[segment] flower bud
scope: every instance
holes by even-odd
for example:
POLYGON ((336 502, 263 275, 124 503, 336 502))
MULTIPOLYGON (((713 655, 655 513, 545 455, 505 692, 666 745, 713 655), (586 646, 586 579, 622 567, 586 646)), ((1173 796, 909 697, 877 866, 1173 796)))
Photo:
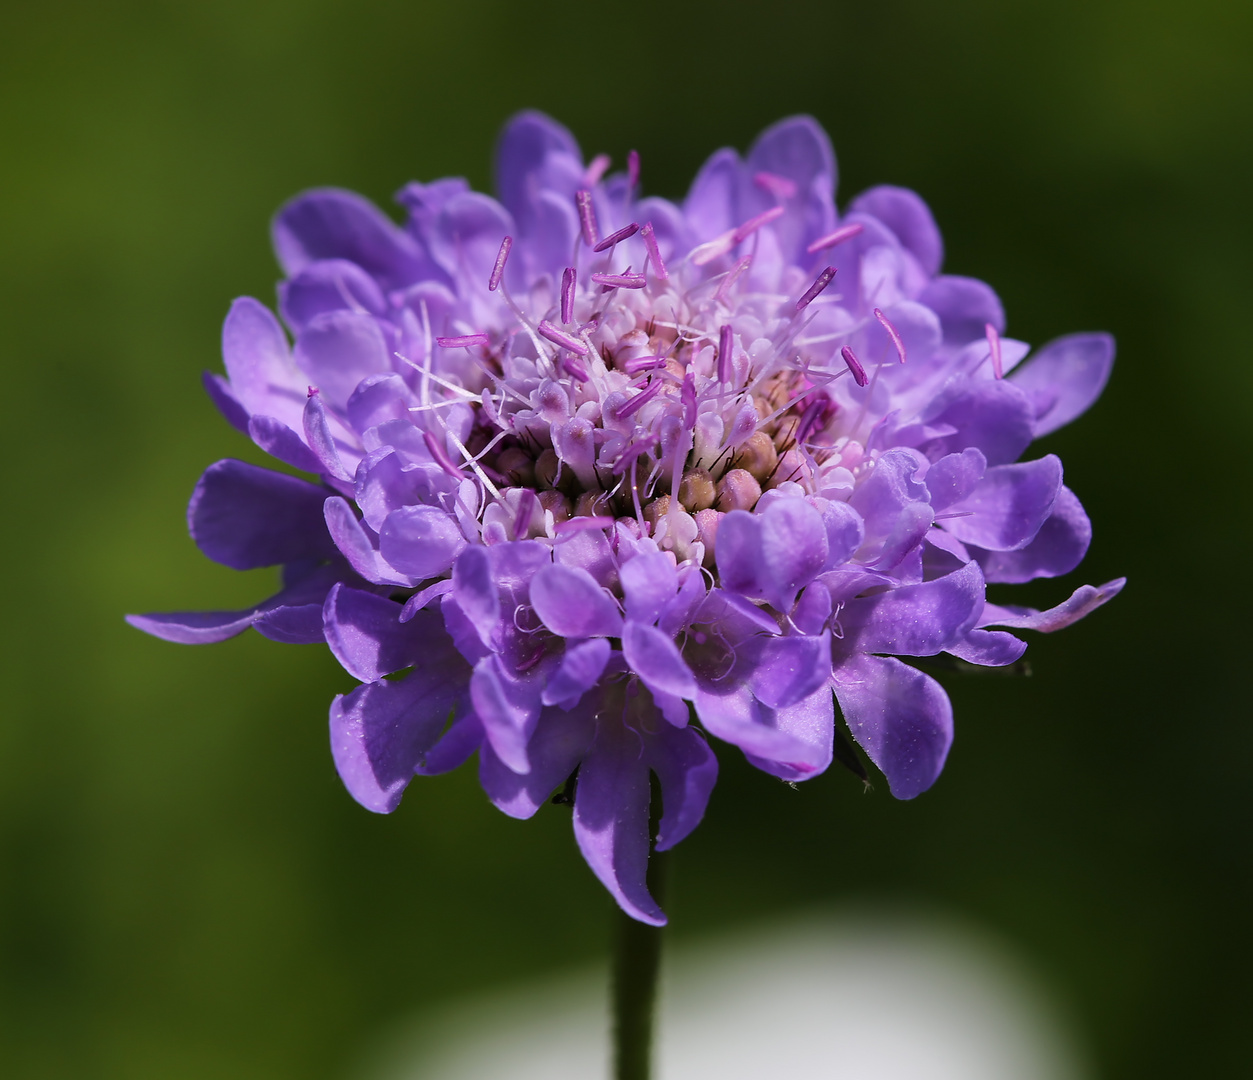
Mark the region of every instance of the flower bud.
POLYGON ((737 509, 751 510, 761 495, 761 487, 755 478, 745 470, 737 468, 727 472, 717 485, 717 495, 714 506, 725 513, 737 509))

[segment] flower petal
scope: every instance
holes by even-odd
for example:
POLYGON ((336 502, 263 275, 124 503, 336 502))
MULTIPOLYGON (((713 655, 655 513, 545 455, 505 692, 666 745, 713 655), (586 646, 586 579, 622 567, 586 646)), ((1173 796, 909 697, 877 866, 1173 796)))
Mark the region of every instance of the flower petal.
POLYGON ((753 692, 762 703, 776 709, 792 705, 814 693, 829 680, 831 672, 831 639, 829 632, 816 636, 763 637, 751 639, 749 653, 753 666, 748 678, 753 692))
POLYGON ((649 769, 637 737, 614 724, 600 724, 595 742, 580 766, 574 813, 574 829, 579 848, 594 873, 628 915, 652 925, 665 925, 666 917, 648 891, 646 879, 649 850, 649 769))
POLYGON ((836 696, 853 736, 887 778, 892 795, 901 799, 912 799, 933 785, 943 767, 953 738, 951 705, 942 688, 932 678, 893 658, 859 655, 849 658, 836 669, 834 679, 836 696))
POLYGON ((604 670, 611 652, 610 643, 604 638, 594 638, 587 641, 568 646, 559 667, 549 680, 543 691, 541 700, 545 706, 554 705, 568 709, 578 702, 580 698, 596 684, 604 670))
POLYGON ((666 605, 673 601, 678 587, 678 575, 673 557, 663 552, 643 552, 623 564, 620 571, 620 578, 625 600, 627 618, 644 623, 655 623, 666 605))
POLYGON ((1080 502, 1070 489, 1062 485, 1051 512, 1031 542, 1017 551, 971 551, 983 567, 988 582, 1019 583, 1041 577, 1056 577, 1073 570, 1083 560, 1091 540, 1091 524, 1080 502))
POLYGON ((1038 533, 1053 508, 1062 485, 1062 463, 1054 454, 1034 461, 989 468, 971 494, 951 507, 952 514, 964 514, 943 521, 944 529, 964 543, 996 551, 1018 550, 1027 546, 1038 533))
POLYGON ((1026 650, 1026 643, 1006 632, 971 629, 964 638, 948 647, 947 652, 969 663, 985 666, 1006 666, 1018 660, 1026 650))
POLYGON ((207 557, 235 569, 248 569, 307 559, 317 560, 331 558, 336 552, 324 524, 322 508, 325 492, 307 481, 227 458, 209 467, 198 481, 188 507, 188 526, 194 540, 207 557))
POLYGON ((417 580, 440 576, 448 571, 456 558, 466 546, 466 540, 456 521, 443 510, 432 506, 414 506, 400 508, 388 515, 379 534, 379 552, 389 565, 417 580))
POLYGON ((656 851, 667 851, 683 840, 701 821, 717 778, 718 768, 716 757, 704 738, 691 727, 680 729, 666 723, 647 742, 647 759, 661 786, 663 811, 656 842, 656 851))
POLYGON ((1067 424, 1086 411, 1102 392, 1112 370, 1115 351, 1114 338, 1104 333, 1072 334, 1055 340, 1042 347, 1028 363, 1013 372, 1010 377, 1027 395, 1034 407, 1034 435, 1038 438, 1067 424))
POLYGON ((876 652, 923 656, 936 654, 962 638, 973 628, 983 608, 985 592, 983 576, 977 563, 971 561, 962 568, 933 581, 899 587, 870 597, 849 601, 839 616, 845 635, 836 645, 838 653, 876 652))
POLYGON ((1126 578, 1117 578, 1098 587, 1087 585, 1080 586, 1064 603, 1042 612, 1035 609, 1013 606, 986 605, 979 622, 980 626, 995 625, 1036 630, 1042 632, 1054 632, 1072 624, 1107 602, 1119 593, 1126 583, 1126 578))
POLYGON ((875 217, 893 231, 904 248, 914 256, 928 276, 936 276, 943 261, 944 249, 939 229, 927 204, 911 189, 889 185, 881 185, 870 189, 855 198, 848 208, 850 213, 864 213, 875 217))
POLYGON ((594 709, 580 708, 568 712, 551 708, 542 711, 526 750, 530 766, 530 772, 520 774, 504 765, 488 743, 480 749, 479 779, 492 803, 509 816, 520 819, 529 818, 547 801, 555 788, 566 780, 578 765, 591 742, 595 731, 594 709))
POLYGON ((434 634, 442 636, 442 624, 433 612, 422 612, 408 622, 400 622, 401 604, 375 594, 337 584, 328 593, 322 611, 325 637, 332 652, 348 673, 363 682, 370 682, 422 662, 426 652, 426 640, 434 634))
POLYGON ((672 638, 655 627, 629 620, 622 632, 622 649, 627 662, 633 672, 638 675, 649 688, 690 700, 695 695, 696 683, 691 670, 683 659, 672 638))
POLYGON ((463 612, 476 629, 484 645, 491 648, 493 633, 502 617, 498 588, 493 578, 490 558, 487 549, 478 545, 469 545, 458 557, 453 567, 453 596, 463 612))
POLYGON ((234 301, 223 325, 222 352, 232 394, 247 413, 272 416, 289 427, 299 427, 305 400, 305 379, 296 365, 281 325, 269 309, 252 297, 243 297, 234 301))
POLYGON ((973 278, 950 275, 941 275, 933 278, 917 299, 940 317, 944 344, 960 346, 984 337, 986 324, 992 324, 998 332, 1003 332, 1005 327, 1004 309, 997 295, 986 283, 973 278))
POLYGON ((389 349, 378 323, 371 315, 350 311, 335 311, 316 316, 298 339, 295 354, 296 362, 312 383, 317 386, 332 407, 342 410, 360 383, 369 376, 390 370, 389 349))
POLYGON ((552 632, 566 638, 615 637, 622 633, 622 618, 613 599, 586 570, 555 563, 542 567, 531 582, 530 599, 537 615, 552 632))
POLYGON ((386 313, 386 300, 374 279, 355 263, 342 259, 326 259, 309 263, 301 272, 279 286, 279 307, 285 321, 298 335, 316 315, 338 310, 363 310, 378 317, 386 313))

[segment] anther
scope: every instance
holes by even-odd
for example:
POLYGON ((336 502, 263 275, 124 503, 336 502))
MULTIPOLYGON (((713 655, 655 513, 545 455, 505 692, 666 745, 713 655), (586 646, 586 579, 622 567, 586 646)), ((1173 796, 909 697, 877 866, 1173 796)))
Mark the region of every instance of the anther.
POLYGON ((689 371, 684 377, 680 392, 680 398, 683 410, 683 422, 686 429, 694 429, 697 417, 697 402, 694 379, 689 371))
POLYGON ((588 350, 584 342, 573 336, 561 330, 546 320, 538 323, 537 330, 540 336, 557 345, 581 356, 586 355, 588 350))
POLYGON ((600 180, 611 165, 611 158, 603 153, 596 156, 588 166, 584 176, 584 185, 589 188, 594 187, 600 180))
POLYGON ((796 195, 798 189, 796 183, 790 179, 770 172, 762 171, 756 173, 753 177, 753 182, 758 188, 779 199, 784 200, 792 198, 796 195))
POLYGON ((593 250, 598 253, 604 251, 633 236, 640 228, 639 224, 634 222, 611 234, 596 244, 593 250))
POLYGON ((443 348, 456 348, 480 346, 487 346, 490 342, 489 335, 480 333, 467 335, 447 337, 436 337, 436 344, 443 348))
POLYGON ((449 457, 446 450, 431 433, 428 431, 423 433, 423 439, 426 446, 436 464, 449 475, 460 479, 464 479, 464 473, 454 465, 449 457))
POLYGON ((809 245, 806 252, 812 254, 837 245, 860 234, 863 230, 863 225, 854 223, 840 227, 820 238, 809 245))
POLYGON ((585 368, 577 361, 573 357, 565 356, 562 361, 562 366, 569 375, 581 383, 585 383, 589 381, 589 375, 585 368))
POLYGON ((728 324, 724 324, 720 328, 718 355, 718 376, 720 381, 724 383, 730 382, 733 377, 734 371, 732 363, 733 337, 732 327, 728 324))
POLYGON ((652 267, 654 275, 658 280, 665 281, 669 276, 663 260, 655 237, 653 225, 650 221, 642 227, 640 232, 647 249, 649 261, 652 267))
POLYGON ((828 287, 837 272, 835 268, 827 266, 818 276, 808 289, 796 303, 796 311, 802 310, 828 287))
POLYGON ((986 323, 985 332, 990 350, 994 377, 999 380, 1004 376, 1000 334, 991 323, 986 323))
POLYGON ((555 532, 559 535, 567 535, 579 532, 605 529, 613 526, 615 518, 607 516, 588 516, 586 517, 573 517, 555 524, 555 532))
POLYGON ((733 231, 733 242, 737 244, 741 242, 759 229, 780 217, 785 212, 783 207, 775 206, 755 216, 742 224, 733 231))
POLYGON ((506 235, 501 244, 488 284, 489 291, 496 291, 500 284, 508 257, 513 243, 513 237, 506 235))
POLYGON ((644 275, 631 273, 615 274, 593 273, 591 277, 592 282, 609 288, 641 289, 646 287, 646 279, 644 275))
POLYGON ((714 298, 717 303, 724 300, 738 279, 752 262, 752 254, 741 259, 725 276, 719 286, 714 298))
POLYGON ((663 356, 650 355, 634 357, 623 362, 620 368, 625 372, 632 375, 651 370, 666 366, 666 358, 663 356))
POLYGON ((570 323, 573 318, 573 307, 576 279, 576 270, 572 267, 568 267, 563 270, 561 290, 561 318, 563 323, 570 323))
POLYGON ((902 339, 896 329, 879 308, 873 308, 873 314, 883 327, 891 340, 899 356, 900 363, 906 363, 906 350, 902 339))
POLYGON ((576 192, 575 199, 584 241, 589 247, 594 247, 599 241, 598 227, 591 192, 585 189, 581 189, 576 192))
POLYGON ((619 417, 627 417, 640 409, 660 391, 663 381, 659 378, 654 378, 647 387, 628 401, 617 410, 619 417))
POLYGON ((628 185, 630 189, 634 189, 637 185, 639 181, 640 171, 640 158, 638 152, 633 149, 628 152, 627 161, 628 185))
POLYGON ((852 350, 850 346, 844 346, 841 350, 841 354, 849 370, 858 386, 862 387, 866 386, 869 380, 864 369, 852 350))

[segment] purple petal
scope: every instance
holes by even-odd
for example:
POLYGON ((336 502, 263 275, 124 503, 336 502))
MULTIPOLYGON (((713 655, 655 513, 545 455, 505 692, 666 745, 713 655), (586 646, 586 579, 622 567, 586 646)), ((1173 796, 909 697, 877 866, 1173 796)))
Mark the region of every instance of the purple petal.
POLYGON ((342 259, 328 259, 311 263, 291 280, 279 284, 280 310, 288 325, 297 333, 303 330, 314 317, 329 311, 344 310, 364 311, 379 317, 387 311, 386 301, 374 279, 356 264, 342 259))
POLYGON ((465 762, 484 742, 484 732, 482 724, 476 714, 467 709, 461 716, 457 717, 435 744, 421 758, 415 769, 415 774, 421 776, 435 776, 451 771, 465 762))
POLYGON ((1027 395, 1032 404, 1035 418, 1034 433, 1037 438, 1064 426, 1086 411, 1102 392, 1111 372, 1115 353, 1115 343, 1110 335, 1102 333, 1066 335, 1043 346, 1027 364, 1012 373, 1011 378, 1027 395))
MULTIPOLYGON (((835 226, 834 196, 836 181, 836 164, 829 137, 823 128, 809 116, 794 116, 777 122, 760 135, 750 150, 745 163, 745 175, 752 175, 762 171, 787 178, 795 183, 798 195, 785 203, 787 212, 773 226, 784 256, 793 261, 799 259, 810 242, 830 232, 835 226)), ((774 200, 753 186, 744 188, 745 204, 742 208, 746 217, 774 205, 774 200)))
POLYGON ((797 705, 779 710, 772 709, 757 700, 748 686, 732 676, 721 684, 709 683, 699 685, 694 701, 699 719, 709 733, 740 748, 760 766, 759 761, 769 761, 800 775, 814 775, 830 762, 830 733, 824 748, 820 723, 813 716, 821 717, 822 697, 826 700, 826 709, 830 715, 830 692, 824 689, 797 705))
POLYGON ((610 643, 604 638, 594 638, 568 647, 557 670, 550 678, 543 691, 541 699, 544 705, 556 705, 568 709, 578 702, 581 697, 596 684, 604 670, 611 652, 610 643))
POLYGON ((211 559, 236 569, 248 569, 307 559, 320 560, 332 557, 335 552, 323 520, 322 507, 326 492, 305 481, 228 458, 209 467, 196 485, 188 509, 188 527, 199 548, 211 559))
POLYGON ((1087 585, 1080 586, 1065 602, 1043 612, 1025 607, 986 605, 980 620, 980 626, 995 625, 1036 630, 1042 632, 1053 632, 1064 628, 1079 620, 1117 595, 1125 585, 1126 578, 1117 578, 1098 587, 1087 585))
POLYGON ((1078 498, 1063 484, 1050 514, 1029 544, 1016 551, 978 551, 972 552, 982 565, 987 581, 1001 583, 1019 583, 1042 577, 1057 577, 1072 570, 1083 560, 1091 540, 1091 524, 1078 498))
POLYGON ((304 412, 303 421, 306 443, 315 456, 319 464, 319 471, 343 481, 350 481, 354 478, 346 469, 332 435, 330 425, 320 392, 309 395, 304 412))
POLYGON ((900 242, 918 261, 924 271, 930 276, 937 274, 943 260, 944 250, 941 236, 929 207, 916 193, 909 189, 887 185, 882 185, 870 189, 857 197, 850 205, 848 212, 869 214, 888 226, 896 235, 900 242))
POLYGON ((1039 532, 1055 503, 1062 484, 1062 464, 1054 454, 1035 461, 991 467, 968 497, 950 507, 952 512, 967 514, 943 521, 944 528, 964 543, 996 551, 1009 551, 1025 548, 1039 532))
POLYGON ((934 278, 916 299, 932 310, 940 317, 944 344, 960 346, 984 337, 986 325, 990 323, 1002 334, 1005 327, 1004 309, 996 293, 984 282, 972 278, 948 275, 942 275, 934 278))
POLYGON ((349 311, 336 311, 317 316, 301 334, 295 350, 296 361, 312 383, 317 386, 332 407, 342 410, 360 382, 369 376, 390 371, 389 352, 385 339, 377 321, 370 315, 349 311))
POLYGON ((386 680, 364 684, 349 694, 335 698, 330 711, 331 748, 337 771, 350 794, 366 809, 379 813, 391 813, 399 803, 404 790, 425 755, 438 741, 451 712, 463 699, 467 669, 451 649, 438 647, 438 642, 431 642, 436 652, 432 662, 399 681, 386 680))
POLYGON ((330 536, 335 546, 356 572, 368 581, 380 584, 408 586, 415 584, 412 579, 399 573, 386 562, 375 547, 346 500, 338 497, 329 497, 324 502, 324 520, 330 536))
POLYGON ((591 744, 595 729, 594 710, 581 708, 568 712, 551 708, 543 711, 527 746, 530 771, 523 776, 506 766, 487 743, 480 749, 479 781, 490 800, 505 813, 514 818, 525 819, 530 817, 547 801, 553 790, 570 776, 591 744))
POLYGON ((888 780, 891 793, 899 799, 912 799, 933 785, 943 767, 953 738, 951 705, 942 688, 932 678, 893 658, 859 655, 847 659, 835 672, 835 693, 851 733, 888 780))
POLYGON ((493 653, 477 662, 470 680, 470 695, 476 711, 483 723, 486 736, 496 754, 511 770, 525 775, 531 767, 526 748, 541 711, 540 695, 543 683, 543 672, 531 672, 530 677, 519 679, 504 671, 498 655, 493 653))
POLYGON ((773 712, 773 722, 777 730, 786 734, 806 749, 803 756, 772 757, 757 755, 744 746, 746 759, 757 768, 785 780, 796 782, 811 778, 825 771, 833 759, 834 727, 833 696, 829 685, 824 685, 807 698, 773 712))
POLYGON ((247 421, 246 431, 256 445, 270 455, 294 467, 310 473, 319 473, 323 471, 323 466, 319 459, 296 432, 281 421, 268 415, 255 414, 247 421))
POLYGON ((703 737, 690 727, 682 729, 666 724, 647 741, 647 761, 658 778, 662 791, 663 812, 656 842, 656 851, 668 850, 683 840, 701 822, 717 777, 718 768, 716 757, 703 737))
POLYGON ((126 621, 137 629, 156 637, 179 644, 207 644, 220 642, 238 635, 251 626, 257 617, 257 607, 240 611, 171 612, 126 616, 126 621))
POLYGON ((739 224, 738 195, 741 181, 742 167, 738 154, 730 148, 724 148, 714 153, 703 165, 695 178, 683 203, 684 217, 696 240, 702 242, 710 240, 739 224))
POLYGON ((202 373, 202 384, 217 408, 232 426, 244 433, 248 432, 249 415, 233 391, 228 381, 221 376, 207 370, 202 373))
POLYGON ((345 412, 351 427, 358 432, 365 432, 370 428, 394 420, 409 420, 409 407, 417 404, 417 400, 399 375, 392 373, 380 373, 368 377, 359 384, 346 403, 345 412))
POLYGON ((456 521, 443 510, 432 506, 414 506, 400 508, 388 515, 379 534, 379 552, 389 565, 417 580, 440 576, 448 571, 467 543, 456 521))
POLYGON ((476 629, 485 646, 491 647, 493 633, 502 617, 498 589, 492 575, 491 561, 486 549, 478 545, 470 545, 458 557, 453 567, 453 596, 463 612, 476 629))
POLYGON ((323 607, 323 623, 326 640, 333 653, 348 673, 363 682, 372 682, 425 660, 427 639, 444 635, 438 616, 431 612, 424 612, 407 622, 400 622, 401 605, 384 597, 338 584, 330 590, 323 607))
POLYGON ((644 552, 624 563, 620 571, 620 577, 624 595, 627 618, 644 623, 655 623, 663 610, 674 598, 679 583, 674 558, 662 552, 644 552))
POLYGON ((964 637, 974 626, 983 608, 985 592, 983 576, 977 563, 971 561, 962 568, 933 581, 899 587, 871 597, 849 601, 839 616, 845 638, 835 643, 839 652, 876 652, 923 656, 938 653, 964 637))
POLYGON ((715 557, 722 588, 750 596, 760 595, 759 572, 761 565, 761 523, 759 518, 743 510, 732 510, 719 523, 715 557))
POLYGON ((477 192, 464 192, 448 201, 436 219, 431 234, 431 253, 446 271, 465 288, 479 290, 488 283, 503 238, 516 232, 515 222, 507 210, 491 197, 477 192))
POLYGON ((386 292, 432 275, 434 268, 418 241, 395 224, 372 203, 358 194, 340 189, 324 188, 305 192, 284 205, 275 217, 272 228, 274 247, 287 276, 295 276, 315 261, 327 259, 344 259, 356 264, 377 280, 386 292))
POLYGON ((840 501, 827 501, 821 511, 821 515, 827 535, 828 553, 823 569, 828 570, 847 562, 863 543, 865 534, 865 526, 860 514, 850 504, 840 501))
POLYGON ((831 640, 829 632, 816 636, 764 637, 753 640, 750 661, 753 665, 748 681, 756 697, 767 706, 777 709, 792 705, 812 695, 829 680, 831 672, 831 640))
POLYGON ((972 629, 963 639, 949 646, 947 652, 967 662, 983 666, 1006 666, 1018 660, 1026 650, 1026 643, 1006 632, 972 629))
POLYGON ((938 513, 959 502, 972 493, 987 469, 987 460, 977 448, 967 448, 960 452, 943 457, 931 464, 925 476, 925 482, 933 509, 938 513))
POLYGON ((760 517, 762 562, 759 575, 763 589, 764 598, 781 611, 791 609, 797 594, 825 568, 829 551, 827 527, 821 514, 804 499, 784 498, 771 503, 760 517))
POLYGON ((1033 439, 1033 409, 1024 392, 1017 386, 1005 380, 967 379, 955 384, 936 398, 922 415, 923 423, 951 426, 955 431, 943 441, 949 453, 975 447, 982 451, 990 466, 1014 462, 1033 439))
MULTIPOLYGON (((576 177, 582 168, 581 152, 575 139, 567 129, 542 113, 526 111, 516 115, 508 122, 497 143, 495 159, 496 186, 504 206, 513 216, 521 233, 526 236, 536 231, 536 197, 543 187, 536 181, 545 176, 550 157, 568 159, 572 166, 571 173, 576 177)), ((560 193, 572 196, 574 187, 560 193)))
POLYGON ((281 325, 270 310, 251 297, 242 297, 234 301, 223 325, 222 338, 223 357, 233 396, 248 413, 272 416, 288 426, 298 427, 305 400, 306 382, 294 361, 281 325))
POLYGON ((649 688, 683 698, 692 698, 696 691, 695 680, 690 669, 680 654, 672 638, 652 626, 628 620, 622 632, 622 649, 627 662, 633 672, 638 675, 649 688))
POLYGON ((581 851, 594 873, 628 915, 652 925, 664 925, 667 919, 647 890, 646 876, 649 853, 649 773, 638 738, 615 724, 601 723, 594 744, 580 766, 574 813, 574 832, 581 851))
POLYGON ((260 634, 270 640, 286 644, 315 644, 325 640, 323 625, 323 605, 319 603, 294 605, 283 605, 264 611, 256 617, 253 626, 260 634))
POLYGON ((555 563, 542 567, 531 582, 530 599, 537 615, 552 632, 566 638, 615 637, 622 633, 622 618, 613 599, 586 570, 555 563))

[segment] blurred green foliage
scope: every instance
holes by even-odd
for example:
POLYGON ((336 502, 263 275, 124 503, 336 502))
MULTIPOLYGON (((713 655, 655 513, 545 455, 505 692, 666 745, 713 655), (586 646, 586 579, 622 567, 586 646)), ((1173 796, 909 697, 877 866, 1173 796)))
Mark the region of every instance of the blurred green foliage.
MULTIPOLYGON (((447 995, 604 954, 609 903, 576 853, 564 807, 518 824, 488 806, 470 770, 415 785, 394 817, 371 817, 341 791, 326 748, 326 704, 351 682, 324 650, 245 638, 203 650, 166 645, 124 627, 123 611, 239 606, 265 593, 270 574, 237 574, 203 560, 186 536, 181 509, 201 468, 221 456, 257 457, 202 396, 199 370, 218 366, 217 329, 234 295, 274 296, 267 218, 283 199, 312 184, 346 184, 385 203, 404 180, 460 173, 489 188, 491 140, 510 112, 537 105, 570 124, 588 152, 640 150, 647 190, 678 196, 706 154, 794 111, 813 112, 832 132, 843 171, 840 201, 876 181, 913 185, 930 201, 948 241, 947 269, 988 279, 1006 301, 1012 335, 1039 343, 1072 329, 1115 332, 1121 356, 1105 398, 1079 423, 1050 438, 1097 527, 1082 579, 1132 578, 1119 601, 1062 635, 1032 642, 1033 679, 949 678, 959 734, 947 771, 931 794, 905 805, 836 771, 792 791, 728 753, 706 823, 677 853, 672 922, 680 937, 822 900, 936 906, 1001 933, 1041 971, 1109 1079, 1238 1074, 1248 1067, 1250 705, 1247 700, 1250 364, 1247 312, 1253 287, 1253 9, 1223 0, 1025 0, 638 3, 606 5, 293 0, 8 3, 0 13, 0 359, 8 392, 0 426, 8 483, 0 775, 0 1069, 8 1078, 335 1077, 387 1024, 447 995)), ((1037 601, 1060 599, 1070 583, 1040 583, 1037 601)))

